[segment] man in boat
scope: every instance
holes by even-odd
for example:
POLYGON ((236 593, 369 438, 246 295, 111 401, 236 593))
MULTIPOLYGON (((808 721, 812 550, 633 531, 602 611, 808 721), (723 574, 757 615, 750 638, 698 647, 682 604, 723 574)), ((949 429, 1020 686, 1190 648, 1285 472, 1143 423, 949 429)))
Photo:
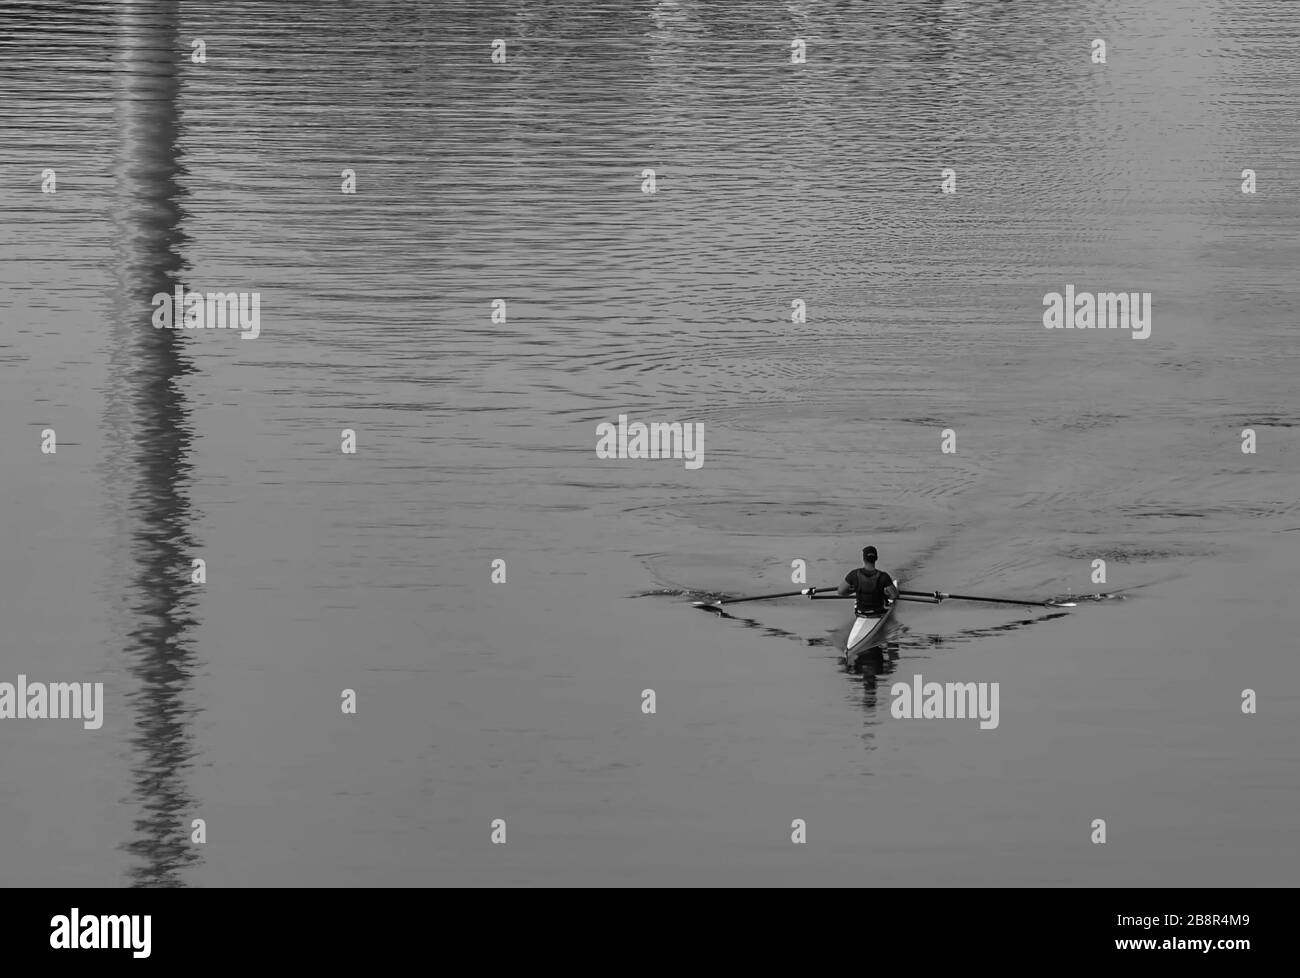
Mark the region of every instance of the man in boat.
POLYGON ((896 584, 888 573, 876 567, 877 551, 874 546, 867 546, 862 550, 863 567, 850 571, 836 592, 841 596, 856 594, 855 614, 860 617, 875 617, 883 613, 887 606, 886 602, 895 600, 898 595, 896 584))

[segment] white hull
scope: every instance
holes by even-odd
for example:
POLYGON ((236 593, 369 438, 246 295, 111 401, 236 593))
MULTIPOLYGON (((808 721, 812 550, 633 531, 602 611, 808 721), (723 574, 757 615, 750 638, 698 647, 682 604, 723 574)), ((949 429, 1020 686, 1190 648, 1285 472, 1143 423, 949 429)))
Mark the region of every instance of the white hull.
POLYGON ((842 657, 847 661, 852 661, 860 654, 877 645, 893 612, 892 602, 879 617, 855 617, 842 657))

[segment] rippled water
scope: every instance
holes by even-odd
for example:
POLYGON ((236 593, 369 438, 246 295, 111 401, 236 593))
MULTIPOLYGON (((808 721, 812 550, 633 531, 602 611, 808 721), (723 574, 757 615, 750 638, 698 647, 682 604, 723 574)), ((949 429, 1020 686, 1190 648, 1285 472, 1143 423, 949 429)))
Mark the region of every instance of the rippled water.
POLYGON ((1297 478, 1300 110, 1294 3, 1020 4, 910 0, 886 5, 683 3, 510 4, 287 3, 7 4, 0 13, 0 367, 4 376, 0 677, 105 682, 108 715, 100 732, 59 721, 5 722, 0 744, 6 884, 401 885, 504 883, 1261 884, 1295 880, 1285 814, 1295 807, 1297 478), (922 589, 1041 595, 1129 590, 1066 614, 965 605, 907 606, 865 678, 837 669, 847 604, 753 603, 720 620, 690 608, 693 595, 787 590, 791 560, 808 560, 810 583, 836 582, 872 541, 884 566, 922 589), (1003 684, 999 730, 891 718, 887 683, 914 675, 1003 684), (151 330, 149 297, 179 283, 192 290, 261 292, 262 335, 151 330), (1042 297, 1065 288, 1152 292, 1153 335, 1043 330, 1042 297), (705 425, 705 466, 596 458, 596 425, 619 416, 705 425), (1256 717, 1237 707, 1245 687, 1265 691, 1256 717), (1107 847, 1086 843, 1095 817, 1111 822, 1107 847), (809 821, 810 845, 790 846, 791 819, 809 821), (488 842, 493 818, 510 824, 505 848, 488 842), (339 713, 340 690, 357 690, 357 716, 339 713), (807 65, 789 64, 793 37, 807 39, 807 65), (943 167, 957 170, 958 194, 938 192, 943 167), (358 454, 339 453, 341 429, 357 430, 358 454), (39 454, 44 428, 58 431, 58 455, 39 454), (1088 59, 1093 37, 1109 41, 1106 65, 1088 59), (207 584, 189 581, 194 556, 208 562, 207 584), (1259 193, 1240 193, 1245 167, 1257 170, 1259 193), (357 171, 357 194, 339 193, 344 168, 357 171), (207 821, 209 842, 190 842, 192 819, 207 821), (957 454, 938 451, 943 429, 957 432, 957 454))

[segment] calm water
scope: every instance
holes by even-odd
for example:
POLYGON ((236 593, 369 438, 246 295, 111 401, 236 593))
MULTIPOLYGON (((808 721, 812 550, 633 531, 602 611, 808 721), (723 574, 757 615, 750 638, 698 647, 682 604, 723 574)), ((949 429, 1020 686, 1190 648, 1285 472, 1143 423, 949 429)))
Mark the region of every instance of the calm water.
POLYGON ((1276 885, 1295 883, 1294 811, 1300 802, 1297 563, 1300 552, 1300 323, 1300 8, 1289 1, 1005 4, 919 0, 872 6, 783 3, 376 3, 347 3, 7 4, 0 8, 0 535, 0 680, 104 682, 105 724, 7 719, 0 728, 0 884, 19 885, 859 884, 1276 885), (786 591, 791 560, 807 559, 810 583, 835 583, 871 541, 885 567, 921 589, 1041 595, 1127 591, 1066 614, 968 604, 906 605, 867 678, 837 667, 846 603, 757 602, 721 620, 689 606, 698 593, 786 591), (152 330, 148 297, 174 288, 261 292, 261 336, 152 330), (1042 295, 1065 288, 1152 292, 1152 337, 1042 329, 1042 295), (1001 684, 1001 725, 893 719, 887 687, 914 676, 1001 684), (618 418, 704 423, 705 466, 595 458, 595 425, 618 418), (788 64, 791 38, 808 40, 808 64, 788 64), (1089 844, 1092 819, 1107 819, 1108 844, 1089 844), (1259 691, 1259 714, 1240 713, 1242 689, 1259 691), (1108 40, 1107 65, 1089 62, 1092 38, 1108 40), (356 429, 358 454, 339 452, 341 429, 356 429), (341 690, 357 690, 358 714, 340 713, 341 690), (189 583, 192 558, 207 561, 207 584, 189 583), (808 822, 808 845, 790 844, 794 818, 808 822), (1259 193, 1240 193, 1244 167, 1257 170, 1259 193), (58 454, 40 454, 43 429, 57 430, 58 454), (357 194, 339 193, 343 168, 357 171, 357 194), (507 64, 491 64, 492 39, 507 40, 507 64), (207 844, 190 844, 193 818, 206 820, 207 844), (508 845, 490 844, 496 818, 508 822, 508 845), (937 450, 946 427, 957 431, 957 454, 937 450), (1089 580, 1094 558, 1108 561, 1106 585, 1089 580), (950 165, 960 192, 937 192, 950 165))

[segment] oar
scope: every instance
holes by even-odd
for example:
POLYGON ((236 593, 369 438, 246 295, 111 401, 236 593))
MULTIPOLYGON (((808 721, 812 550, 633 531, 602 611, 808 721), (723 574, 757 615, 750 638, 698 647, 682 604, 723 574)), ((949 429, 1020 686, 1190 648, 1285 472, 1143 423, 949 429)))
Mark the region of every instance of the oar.
POLYGON ((736 598, 720 599, 713 601, 692 603, 697 607, 719 607, 727 604, 805 595, 812 596, 820 592, 835 590, 831 587, 822 587, 820 588, 806 588, 802 590, 736 598))
POLYGON ((938 592, 899 591, 900 595, 905 595, 919 597, 929 597, 941 601, 949 599, 967 600, 994 603, 1050 607, 1075 607, 1076 603, 1070 602, 1044 601, 1032 600, 999 598, 938 592))

